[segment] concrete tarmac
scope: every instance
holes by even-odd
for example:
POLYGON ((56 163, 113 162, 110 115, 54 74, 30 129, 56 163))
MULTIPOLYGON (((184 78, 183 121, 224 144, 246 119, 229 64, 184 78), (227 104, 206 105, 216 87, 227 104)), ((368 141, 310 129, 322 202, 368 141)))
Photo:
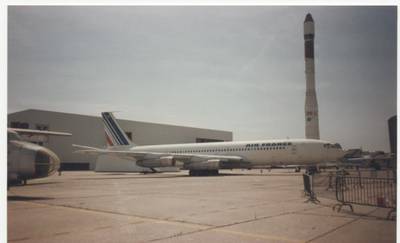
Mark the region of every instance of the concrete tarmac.
POLYGON ((29 181, 27 186, 12 187, 8 192, 8 242, 200 242, 321 242, 396 242, 396 221, 386 219, 388 209, 363 206, 354 206, 354 214, 344 207, 340 213, 333 211, 331 207, 337 202, 333 200, 320 198, 321 204, 305 203, 306 199, 302 192, 303 187, 301 174, 286 170, 263 171, 257 170, 247 171, 222 171, 223 176, 201 177, 189 177, 187 171, 159 174, 74 172, 63 172, 61 176, 56 175, 46 178, 29 181))

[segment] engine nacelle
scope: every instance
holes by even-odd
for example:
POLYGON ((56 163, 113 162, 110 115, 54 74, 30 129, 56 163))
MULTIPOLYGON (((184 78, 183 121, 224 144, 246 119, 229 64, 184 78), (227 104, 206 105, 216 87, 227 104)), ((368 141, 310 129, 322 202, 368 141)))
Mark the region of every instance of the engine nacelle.
POLYGON ((138 165, 144 167, 148 167, 152 168, 159 167, 175 167, 176 165, 176 161, 174 157, 172 156, 164 156, 166 157, 161 157, 158 159, 154 159, 140 160, 135 163, 138 165))
POLYGON ((221 168, 221 160, 219 159, 212 159, 202 162, 196 162, 185 165, 185 167, 183 168, 190 170, 217 170, 221 168))
POLYGON ((52 174, 59 169, 60 161, 57 155, 49 149, 33 144, 21 141, 12 141, 8 143, 8 179, 9 181, 25 179, 30 179, 46 177, 52 174))

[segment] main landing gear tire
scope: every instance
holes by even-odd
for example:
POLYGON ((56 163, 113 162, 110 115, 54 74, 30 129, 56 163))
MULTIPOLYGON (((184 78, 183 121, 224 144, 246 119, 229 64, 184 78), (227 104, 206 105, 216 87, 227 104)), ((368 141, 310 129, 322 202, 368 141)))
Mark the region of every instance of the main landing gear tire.
POLYGON ((219 171, 217 170, 190 170, 189 173, 190 176, 214 176, 219 175, 219 171))

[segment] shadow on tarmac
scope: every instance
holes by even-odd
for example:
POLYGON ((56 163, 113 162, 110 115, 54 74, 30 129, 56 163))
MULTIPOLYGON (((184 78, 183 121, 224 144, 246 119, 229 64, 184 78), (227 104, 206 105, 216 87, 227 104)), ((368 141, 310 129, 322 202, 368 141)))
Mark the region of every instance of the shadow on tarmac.
POLYGON ((248 174, 237 172, 239 173, 220 173, 217 175, 195 176, 189 176, 189 174, 178 174, 180 175, 172 174, 166 174, 169 172, 164 172, 166 173, 153 173, 137 174, 137 173, 131 176, 124 176, 127 175, 131 175, 131 173, 116 173, 102 174, 101 177, 91 177, 79 178, 75 178, 75 180, 102 180, 107 179, 105 180, 112 179, 166 179, 171 178, 169 179, 176 178, 193 178, 216 177, 222 177, 245 176, 298 176, 302 175, 298 173, 286 174, 269 174, 265 173, 255 174, 248 174), (116 176, 120 176, 121 177, 116 177, 116 176))
POLYGON ((8 196, 7 199, 9 201, 29 201, 46 200, 51 200, 55 198, 45 197, 41 197, 29 196, 25 196, 11 195, 13 196, 8 196))
POLYGON ((54 184, 58 184, 62 182, 43 182, 31 183, 30 185, 29 181, 26 185, 19 185, 21 186, 25 186, 23 187, 28 186, 37 186, 41 185, 54 184))
POLYGON ((95 177, 77 178, 74 180, 93 180, 114 179, 159 179, 186 178, 190 178, 219 177, 223 177, 228 176, 226 177, 237 176, 255 176, 253 175, 237 173, 219 173, 219 175, 196 176, 189 176, 189 174, 172 175, 170 174, 157 173, 151 174, 153 173, 141 174, 136 174, 133 176, 123 176, 125 175, 129 175, 129 173, 123 174, 125 173, 112 173, 108 174, 103 174, 102 177, 95 177), (115 175, 120 175, 125 177, 115 177, 115 175))
POLYGON ((9 186, 12 187, 22 187, 37 186, 41 185, 54 184, 58 184, 62 182, 40 182, 30 183, 28 180, 28 183, 24 185, 25 184, 10 183, 9 186))
POLYGON ((101 177, 95 177, 79 178, 73 179, 76 180, 99 180, 118 179, 166 179, 171 178, 190 177, 187 175, 183 175, 165 176, 151 176, 141 175, 125 177, 117 177, 111 176, 113 177, 108 177, 105 175, 101 177))

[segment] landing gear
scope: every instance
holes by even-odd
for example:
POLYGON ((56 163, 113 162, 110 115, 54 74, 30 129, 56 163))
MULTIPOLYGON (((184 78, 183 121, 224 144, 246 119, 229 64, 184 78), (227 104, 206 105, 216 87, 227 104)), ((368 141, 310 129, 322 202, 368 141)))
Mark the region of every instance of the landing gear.
POLYGON ((319 172, 318 167, 316 166, 310 166, 306 168, 306 173, 311 175, 319 172))
POLYGON ((217 170, 189 170, 189 175, 192 176, 214 176, 219 175, 219 171, 217 170))

